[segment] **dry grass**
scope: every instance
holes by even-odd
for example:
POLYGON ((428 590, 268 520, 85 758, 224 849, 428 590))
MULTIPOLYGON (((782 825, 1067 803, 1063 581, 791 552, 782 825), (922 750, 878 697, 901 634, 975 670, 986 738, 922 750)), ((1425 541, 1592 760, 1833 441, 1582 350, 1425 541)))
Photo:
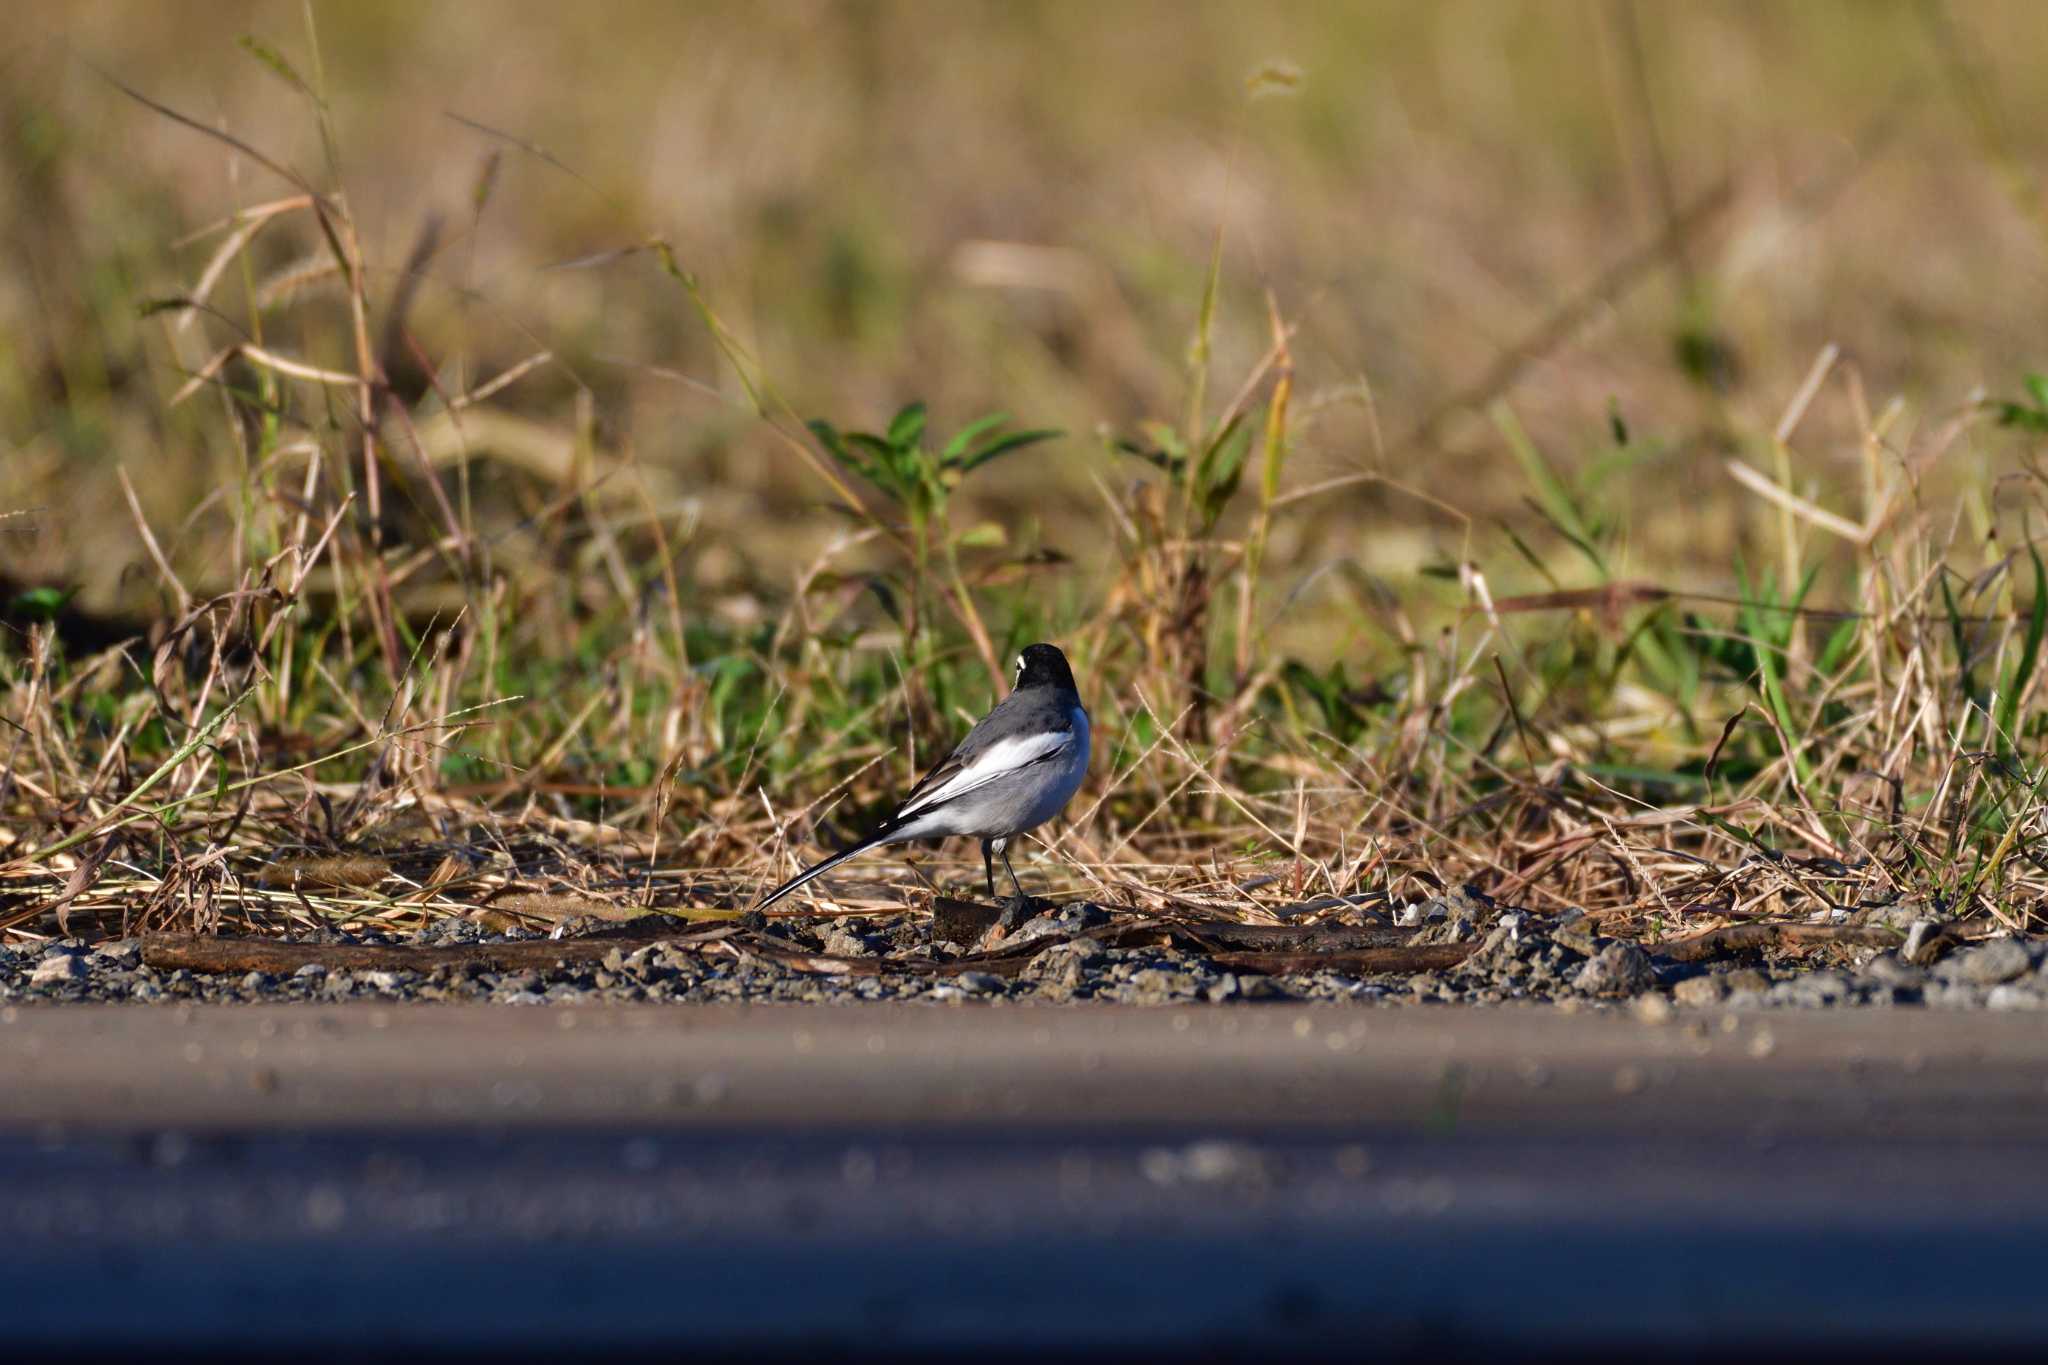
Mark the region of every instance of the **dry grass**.
MULTIPOLYGON (((1325 898, 1403 896, 1466 881, 1540 911, 1579 906, 1614 929, 1658 935, 1764 919, 1909 912, 2037 929, 2048 870, 2035 860, 2044 773, 2035 764, 2048 590, 2030 526, 2040 510, 2048 398, 1990 404, 1965 383, 1930 402, 1871 395, 1869 364, 1821 344, 1781 366, 1749 344, 1737 391, 1690 381, 1667 355, 1631 398, 1662 393, 1693 416, 1636 431, 1557 377, 1570 349, 1648 281, 1676 279, 1690 294, 1720 273, 1701 263, 1710 227, 1756 192, 1753 182, 1686 201, 1676 188, 1634 248, 1612 246, 1534 314, 1498 318, 1485 362, 1423 395, 1337 379, 1347 362, 1311 291, 1247 289, 1223 245, 1182 278, 1188 360, 1178 366, 1099 302, 1087 322, 1146 358, 1145 380, 1094 406, 1068 388, 1045 414, 1033 380, 981 407, 906 408, 865 441, 815 420, 824 385, 796 382, 718 271, 688 273, 669 239, 608 227, 613 244, 559 273, 633 282, 637 308, 677 332, 688 322, 691 364, 629 367, 639 378, 714 375, 716 424, 731 450, 696 462, 648 458, 600 411, 606 384, 551 330, 421 302, 451 248, 437 225, 378 255, 341 174, 352 164, 321 77, 314 33, 288 58, 265 50, 323 150, 318 175, 133 91, 137 110, 219 156, 262 189, 239 189, 194 241, 188 268, 143 314, 154 355, 174 372, 145 421, 130 393, 73 421, 102 418, 134 444, 115 462, 118 517, 92 517, 69 490, 54 421, 18 467, 19 526, 0 526, 19 574, 42 544, 120 543, 122 590, 78 603, 24 581, 0 639, 0 931, 414 927, 451 914, 539 924, 563 915, 740 906, 819 847, 856 832, 992 699, 1006 656, 1036 637, 1072 655, 1102 740, 1094 776, 1028 876, 1108 904, 1263 920, 1325 898), (1021 447, 969 468, 1001 427, 973 428, 952 458, 946 441, 979 410, 1103 431, 1077 493, 1064 447, 1021 447), (1355 539, 1363 515, 1394 533, 1426 523, 1420 587, 1378 573, 1355 539), (721 503, 729 484, 782 486, 780 500, 721 503), (796 554, 780 526, 794 506, 816 523, 796 554), (1695 526, 1698 544, 1676 556, 1645 552, 1695 526), (772 542, 780 571, 731 569, 772 542), (136 452, 155 442, 167 464, 159 481, 136 452)), ((558 158, 517 138, 478 132, 486 156, 466 183, 472 232, 516 168, 555 175, 558 158)), ((988 242, 963 268, 1041 280, 1088 258, 988 242)), ((1687 313, 1680 353, 1697 379, 1731 384, 1722 319, 1687 313)), ((933 887, 963 889, 979 874, 964 859, 919 856, 911 900, 933 887)), ((900 906, 898 886, 843 890, 840 907, 900 906)))

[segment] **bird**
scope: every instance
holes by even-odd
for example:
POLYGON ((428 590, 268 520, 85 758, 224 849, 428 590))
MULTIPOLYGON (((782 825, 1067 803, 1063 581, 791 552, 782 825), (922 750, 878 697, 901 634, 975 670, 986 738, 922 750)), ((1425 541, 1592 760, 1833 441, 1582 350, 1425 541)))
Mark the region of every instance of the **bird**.
POLYGON ((852 846, 809 867, 768 894, 754 908, 763 910, 822 874, 867 851, 890 844, 963 835, 980 839, 989 898, 995 898, 994 858, 1000 855, 1014 887, 1013 913, 1029 903, 1009 857, 1014 838, 1054 818, 1064 809, 1086 777, 1090 757, 1091 725, 1064 653, 1051 643, 1026 645, 1016 660, 1013 690, 967 733, 951 753, 924 776, 876 831, 852 846))

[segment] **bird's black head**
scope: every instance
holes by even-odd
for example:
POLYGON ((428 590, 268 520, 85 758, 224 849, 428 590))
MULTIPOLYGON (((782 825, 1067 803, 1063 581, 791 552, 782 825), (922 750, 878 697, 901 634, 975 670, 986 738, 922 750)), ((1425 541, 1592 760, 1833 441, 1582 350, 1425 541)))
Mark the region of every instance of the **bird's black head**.
POLYGON ((1065 656, 1056 646, 1044 643, 1035 643, 1025 647, 1017 659, 1015 687, 1019 691, 1027 687, 1046 686, 1074 690, 1074 680, 1065 656))

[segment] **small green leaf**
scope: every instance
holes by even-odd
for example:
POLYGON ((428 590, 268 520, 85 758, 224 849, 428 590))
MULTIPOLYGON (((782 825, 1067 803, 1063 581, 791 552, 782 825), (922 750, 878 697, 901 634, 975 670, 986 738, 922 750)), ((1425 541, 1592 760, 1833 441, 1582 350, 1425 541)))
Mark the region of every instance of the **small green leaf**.
POLYGON ((1198 471, 1197 489, 1206 521, 1212 525, 1219 519, 1240 482, 1250 444, 1251 428, 1234 419, 1210 446, 1198 471))
POLYGON ((871 448, 874 438, 856 434, 844 437, 829 423, 815 418, 806 425, 826 453, 841 465, 854 471, 875 486, 889 492, 895 492, 893 474, 888 468, 855 452, 849 445, 871 448))
POLYGON ((46 623, 55 619, 62 609, 79 591, 78 586, 66 587, 44 586, 24 590, 16 594, 9 603, 8 614, 15 617, 46 623))
POLYGON ((977 450, 961 462, 962 472, 970 471, 1003 455, 1028 446, 1061 437, 1066 433, 1056 429, 1034 429, 1002 436, 977 450))
POLYGON ((1113 448, 1117 453, 1126 454, 1143 460, 1163 470, 1177 481, 1185 459, 1162 449, 1151 448, 1129 439, 1120 438, 1113 442, 1113 448))
POLYGON ((969 423, 958 431, 942 450, 940 460, 949 462, 959 459, 982 435, 999 428, 1010 420, 1009 414, 1000 412, 987 415, 969 423))
POLYGON ((1853 615, 1842 620, 1828 639, 1815 665, 1817 672, 1823 676, 1830 676, 1847 659, 1859 637, 1861 621, 1853 615))
POLYGON ((1538 510, 1557 532, 1577 549, 1602 578, 1608 577, 1608 571, 1594 531, 1589 525, 1573 492, 1558 476, 1523 428, 1510 407, 1503 401, 1497 401, 1490 410, 1494 423, 1536 489, 1538 510))
POLYGON ((1155 420, 1148 420, 1140 424, 1140 429, 1160 451, 1177 459, 1185 459, 1187 449, 1178 432, 1168 424, 1155 420))
POLYGON ((844 439, 848 445, 865 452, 869 457, 882 463, 893 469, 898 467, 900 449, 881 438, 867 432, 852 432, 845 435, 844 439))
POLYGON ((956 542, 958 546, 965 548, 995 548, 1007 544, 1007 534, 1004 527, 994 521, 985 521, 974 526, 959 535, 956 542))
POLYGON ((922 401, 910 403, 900 410, 890 423, 887 434, 887 441, 900 449, 914 447, 922 437, 927 422, 927 407, 922 401))

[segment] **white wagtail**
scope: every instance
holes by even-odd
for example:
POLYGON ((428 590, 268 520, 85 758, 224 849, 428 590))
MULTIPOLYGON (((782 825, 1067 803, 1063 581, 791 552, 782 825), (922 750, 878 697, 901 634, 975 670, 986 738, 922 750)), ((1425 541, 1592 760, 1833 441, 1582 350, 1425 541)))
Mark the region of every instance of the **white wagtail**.
POLYGON ((980 838, 989 895, 994 898, 993 858, 1000 853, 1016 892, 1015 907, 1028 903, 1010 861, 1009 846, 1013 838, 1052 819, 1064 808, 1084 780, 1090 756, 1090 723, 1063 652, 1051 644, 1029 644, 1018 657, 1014 690, 973 727, 953 751, 918 782, 895 813, 876 832, 847 849, 808 868, 770 893, 756 908, 767 907, 841 863, 871 849, 894 843, 966 835, 980 838))

